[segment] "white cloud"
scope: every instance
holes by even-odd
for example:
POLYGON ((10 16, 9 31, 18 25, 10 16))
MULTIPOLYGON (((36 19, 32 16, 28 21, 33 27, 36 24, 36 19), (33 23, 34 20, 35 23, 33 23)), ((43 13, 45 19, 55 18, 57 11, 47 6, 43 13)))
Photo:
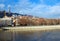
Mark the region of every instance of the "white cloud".
POLYGON ((7 0, 0 0, 0 2, 5 2, 9 0, 7 0))
POLYGON ((4 4, 0 4, 0 8, 4 8, 6 6, 4 4))
POLYGON ((44 2, 44 0, 40 0, 41 4, 45 3, 44 2))
POLYGON ((39 5, 35 7, 32 9, 32 12, 36 15, 40 17, 44 17, 48 18, 52 17, 51 18, 57 17, 58 16, 55 16, 60 14, 60 6, 55 6, 57 5, 53 6, 43 5, 39 5))
MULTIPOLYGON (((44 17, 49 18, 58 18, 60 15, 60 3, 56 3, 56 4, 52 6, 44 4, 44 0, 38 0, 42 3, 36 4, 38 3, 32 3, 28 0, 20 0, 14 5, 9 5, 6 7, 11 7, 12 12, 14 12, 26 14, 37 16, 42 17, 46 18, 44 17)), ((4 4, 0 4, 0 9, 2 9, 6 6, 4 4)), ((1 2, 6 2, 8 0, 1 0, 1 2)), ((54 1, 54 0, 51 1, 53 2, 58 1, 56 0, 54 1)), ((49 1, 50 0, 48 0, 48 1, 49 1)))
POLYGON ((60 3, 58 3, 55 5, 51 6, 43 4, 42 3, 45 1, 41 0, 41 4, 35 4, 33 3, 34 4, 31 3, 27 0, 21 0, 17 3, 15 4, 17 5, 13 6, 15 12, 19 12, 19 13, 24 12, 22 13, 32 15, 42 17, 46 18, 44 17, 49 18, 55 18, 58 17, 56 18, 60 17, 58 16, 60 13, 60 4, 59 6, 60 3), (20 12, 20 11, 21 11, 22 12, 20 12), (57 16, 56 17, 56 15, 57 15, 57 16))
POLYGON ((10 5, 7 6, 8 8, 12 6, 10 5))

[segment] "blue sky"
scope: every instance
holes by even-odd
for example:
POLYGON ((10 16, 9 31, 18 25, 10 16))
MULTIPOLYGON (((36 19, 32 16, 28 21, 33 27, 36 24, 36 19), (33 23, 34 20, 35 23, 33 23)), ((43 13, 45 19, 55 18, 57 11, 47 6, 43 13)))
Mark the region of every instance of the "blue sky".
POLYGON ((31 15, 44 18, 60 18, 60 0, 0 0, 0 10, 4 10, 8 11, 8 7, 12 8, 11 9, 11 12, 15 12, 13 13, 17 12, 18 13, 31 15))

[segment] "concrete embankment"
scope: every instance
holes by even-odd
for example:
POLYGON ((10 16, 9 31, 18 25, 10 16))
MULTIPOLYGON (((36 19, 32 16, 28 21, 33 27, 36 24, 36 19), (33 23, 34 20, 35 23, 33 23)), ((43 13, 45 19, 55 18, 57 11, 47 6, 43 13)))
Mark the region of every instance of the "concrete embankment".
POLYGON ((14 30, 19 31, 35 31, 46 30, 51 30, 56 29, 60 29, 60 25, 52 25, 50 26, 26 26, 14 27, 3 27, 3 29, 13 30, 16 31, 14 30))

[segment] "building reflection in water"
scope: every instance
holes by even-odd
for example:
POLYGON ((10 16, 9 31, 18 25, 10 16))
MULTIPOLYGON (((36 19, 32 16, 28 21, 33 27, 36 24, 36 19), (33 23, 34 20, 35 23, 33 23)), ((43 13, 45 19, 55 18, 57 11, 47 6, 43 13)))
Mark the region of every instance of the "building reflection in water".
POLYGON ((0 31, 0 41, 60 41, 60 30, 53 30, 47 31, 49 30, 41 31, 33 31, 35 32, 29 31, 31 32, 25 31, 27 32, 23 31, 24 32, 18 31, 11 31, 7 30, 5 31, 0 31))

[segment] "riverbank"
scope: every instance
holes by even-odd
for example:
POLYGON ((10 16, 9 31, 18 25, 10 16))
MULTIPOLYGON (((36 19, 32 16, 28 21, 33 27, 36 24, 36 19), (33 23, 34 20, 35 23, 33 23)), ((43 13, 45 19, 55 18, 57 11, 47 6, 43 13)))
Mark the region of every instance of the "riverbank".
POLYGON ((60 29, 60 25, 53 25, 49 26, 26 26, 14 27, 2 27, 2 29, 0 29, 0 30, 4 29, 12 31, 36 31, 45 30, 49 30, 60 29))

